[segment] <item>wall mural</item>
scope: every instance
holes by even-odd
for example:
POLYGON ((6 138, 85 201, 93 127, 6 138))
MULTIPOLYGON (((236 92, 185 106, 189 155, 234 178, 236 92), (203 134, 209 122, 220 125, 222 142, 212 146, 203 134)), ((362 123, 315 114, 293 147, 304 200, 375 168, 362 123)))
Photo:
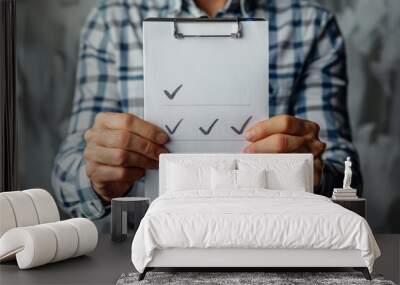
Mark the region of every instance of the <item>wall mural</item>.
POLYGON ((364 195, 368 200, 368 219, 375 231, 384 232, 400 233, 400 219, 396 218, 400 216, 400 192, 398 188, 400 181, 399 171, 400 159, 400 54, 399 50, 400 42, 400 2, 395 0, 373 1, 375 0, 331 1, 325 0, 320 2, 335 12, 343 33, 346 39, 348 54, 348 71, 350 80, 348 100, 354 140, 359 150, 364 180, 364 195))
MULTIPOLYGON (((364 179, 364 195, 368 200, 368 219, 375 232, 400 233, 400 202, 400 177, 398 168, 400 164, 400 31, 400 2, 396 0, 354 0, 350 1, 340 0, 333 1, 321 0, 319 2, 336 13, 338 21, 347 42, 348 58, 348 67, 350 82, 348 100, 354 140, 359 149, 364 179)), ((74 90, 79 31, 82 24, 89 11, 99 1, 95 0, 18 0, 17 5, 17 39, 18 83, 17 90, 20 109, 20 158, 19 167, 22 188, 35 187, 51 188, 51 167, 59 144, 66 132, 74 90)), ((170 100, 179 95, 180 85, 174 90, 166 90, 165 94, 170 100)), ((181 122, 171 122, 169 129, 173 133, 179 126, 181 122)), ((237 126, 235 132, 241 133, 241 126, 237 126)))

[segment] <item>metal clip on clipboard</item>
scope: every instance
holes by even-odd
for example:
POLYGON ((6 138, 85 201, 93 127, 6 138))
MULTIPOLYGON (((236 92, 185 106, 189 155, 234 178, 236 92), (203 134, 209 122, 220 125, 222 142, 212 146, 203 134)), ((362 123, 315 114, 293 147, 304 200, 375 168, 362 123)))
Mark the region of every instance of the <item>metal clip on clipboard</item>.
POLYGON ((174 19, 174 36, 176 39, 193 38, 229 38, 238 39, 242 37, 242 26, 239 18, 235 20, 229 20, 225 19, 219 20, 210 20, 201 18, 199 19, 194 19, 191 21, 187 19, 174 19), (187 22, 205 22, 203 23, 212 22, 219 22, 217 21, 230 22, 236 22, 237 26, 237 30, 235 33, 225 34, 206 34, 202 35, 198 34, 184 34, 178 31, 178 23, 187 22))

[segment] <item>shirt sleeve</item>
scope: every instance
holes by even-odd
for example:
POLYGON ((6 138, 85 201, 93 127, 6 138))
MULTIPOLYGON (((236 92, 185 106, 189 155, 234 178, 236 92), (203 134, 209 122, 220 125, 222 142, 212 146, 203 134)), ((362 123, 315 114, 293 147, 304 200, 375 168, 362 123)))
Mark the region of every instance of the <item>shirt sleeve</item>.
POLYGON ((120 101, 117 90, 116 81, 116 71, 115 52, 111 39, 109 27, 104 19, 104 11, 95 8, 90 14, 81 35, 76 87, 71 118, 67 136, 56 157, 52 177, 53 186, 60 206, 72 216, 82 216, 92 219, 101 218, 109 212, 109 205, 103 202, 92 188, 91 183, 86 174, 83 153, 85 147, 84 132, 93 125, 96 114, 100 112, 121 112, 120 101))
POLYGON ((346 56, 344 40, 334 16, 325 10, 320 13, 315 21, 315 38, 302 70, 295 85, 293 111, 295 115, 318 123, 320 127, 320 139, 328 145, 323 155, 324 168, 320 185, 315 188, 315 192, 327 196, 331 196, 334 187, 341 188, 344 176, 344 162, 347 157, 351 157, 353 174, 352 187, 358 189, 360 195, 362 190, 362 179, 358 154, 353 144, 347 106, 347 87, 348 83, 346 67, 346 56))

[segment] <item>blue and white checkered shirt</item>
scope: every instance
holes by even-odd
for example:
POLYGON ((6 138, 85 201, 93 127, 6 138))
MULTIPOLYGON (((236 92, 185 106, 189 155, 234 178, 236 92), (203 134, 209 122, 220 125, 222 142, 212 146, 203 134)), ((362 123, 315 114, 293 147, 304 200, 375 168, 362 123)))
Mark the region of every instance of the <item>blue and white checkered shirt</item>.
MULTIPOLYGON (((343 179, 343 163, 348 155, 353 159, 353 186, 361 190, 362 184, 358 156, 352 143, 347 108, 347 82, 345 45, 334 16, 329 12, 311 1, 301 0, 262 0, 248 1, 230 0, 216 17, 260 17, 269 19, 269 50, 270 62, 269 111, 270 115, 287 114, 313 121, 320 125, 320 139, 328 144, 323 156, 324 166, 321 185, 315 189, 316 193, 330 195, 333 187, 340 187, 343 179)), ((100 112, 128 112, 143 117, 143 75, 142 20, 149 17, 197 17, 205 15, 191 0, 109 0, 103 2, 91 12, 81 35, 81 39, 76 91, 70 123, 69 132, 56 158, 53 174, 53 182, 58 199, 62 207, 73 216, 83 216, 93 219, 102 217, 109 212, 109 207, 94 192, 85 171, 85 162, 82 156, 85 146, 83 136, 85 131, 93 125, 96 114, 100 112)), ((129 195, 142 194, 143 180, 133 185, 129 195)))

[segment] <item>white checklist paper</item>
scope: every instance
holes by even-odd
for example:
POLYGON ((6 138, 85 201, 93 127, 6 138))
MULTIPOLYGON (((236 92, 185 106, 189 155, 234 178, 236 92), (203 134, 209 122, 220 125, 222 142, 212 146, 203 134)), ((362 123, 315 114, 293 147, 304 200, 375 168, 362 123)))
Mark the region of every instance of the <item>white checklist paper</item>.
MULTIPOLYGON (((268 117, 268 22, 260 19, 232 20, 180 20, 155 18, 144 21, 143 47, 144 51, 144 118, 165 130, 171 139, 166 148, 175 153, 239 153, 246 144, 243 135, 244 130, 255 122, 268 117), (174 37, 178 32, 182 37, 174 37)), ((158 196, 158 170, 146 171, 146 182, 145 189, 147 197, 154 198, 158 196)))

